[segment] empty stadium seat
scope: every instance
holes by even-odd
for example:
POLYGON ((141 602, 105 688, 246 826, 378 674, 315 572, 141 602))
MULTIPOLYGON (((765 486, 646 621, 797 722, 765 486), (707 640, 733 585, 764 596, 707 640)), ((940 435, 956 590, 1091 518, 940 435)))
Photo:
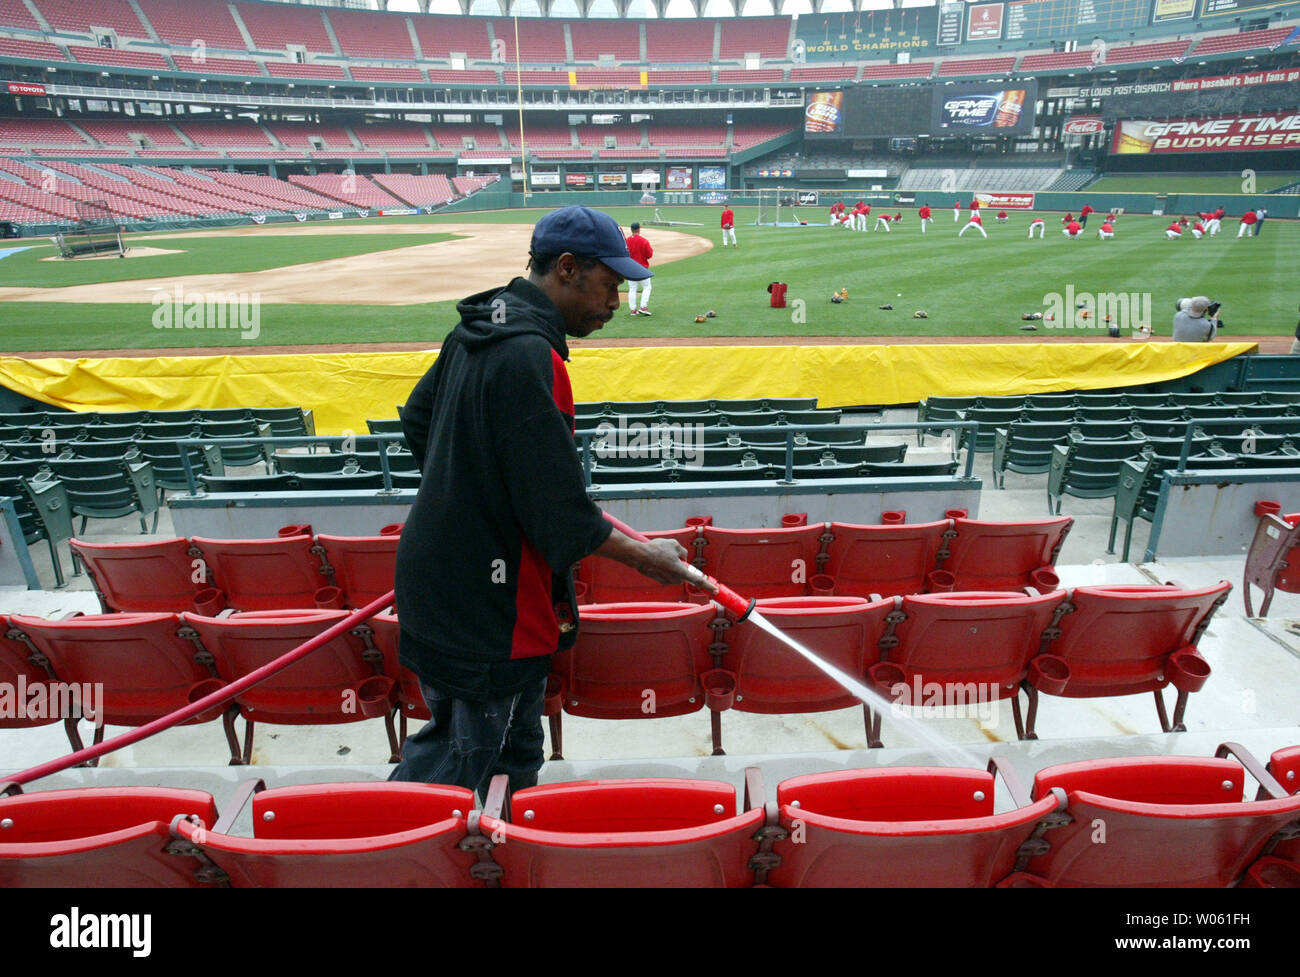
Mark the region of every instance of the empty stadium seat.
POLYGON ((162 788, 95 787, 36 792, 0 799, 0 888, 138 888, 198 886, 192 864, 167 851, 171 836, 169 826, 176 817, 196 816, 208 825, 217 823, 217 808, 211 796, 203 791, 162 788))
POLYGON ((896 598, 903 616, 889 636, 880 662, 869 670, 870 683, 878 693, 905 706, 956 705, 973 707, 1011 697, 1018 731, 1020 726, 1019 688, 1034 658, 1043 647, 1045 630, 1054 622, 1066 595, 1060 591, 1033 597, 999 592, 973 592, 918 595, 896 598))
POLYGON ((48 701, 49 685, 53 673, 47 662, 40 664, 34 663, 30 646, 10 635, 10 624, 7 618, 0 616, 0 689, 6 690, 12 698, 12 707, 0 711, 0 729, 31 728, 50 724, 60 719, 55 710, 45 708, 29 709, 28 702, 48 701))
MULTIPOLYGON (((741 712, 768 714, 821 712, 856 707, 860 700, 800 654, 754 625, 744 621, 726 630, 726 649, 718 662, 725 675, 711 672, 706 680, 706 703, 712 711, 714 755, 722 754, 721 712, 732 707, 741 712)), ((763 599, 756 608, 778 629, 848 675, 865 683, 868 669, 879 660, 878 644, 886 629, 886 618, 895 611, 893 599, 871 601, 850 597, 797 597, 763 599)), ((871 709, 863 702, 865 728, 869 744, 874 741, 871 709)))
POLYGON ((1258 616, 1267 616, 1275 591, 1300 592, 1300 529, 1300 512, 1279 517, 1276 513, 1260 510, 1261 502, 1255 510, 1260 520, 1247 553, 1243 585, 1243 597, 1247 616, 1253 616, 1251 589, 1252 584, 1265 592, 1258 616))
POLYGON ((845 523, 831 523, 830 533, 833 538, 828 548, 828 557, 823 572, 832 579, 835 596, 869 597, 873 595, 888 596, 917 593, 925 589, 927 574, 936 568, 936 556, 951 525, 949 519, 934 522, 893 525, 857 525, 845 523))
MULTIPOLYGON (((26 643, 47 662, 58 681, 83 688, 94 688, 102 698, 102 717, 86 717, 95 721, 94 743, 102 740, 105 725, 139 726, 184 707, 220 689, 225 684, 206 649, 182 634, 182 622, 175 613, 81 615, 57 621, 24 615, 11 615, 9 636, 26 643)), ((233 707, 216 707, 187 720, 185 724, 201 724, 222 716, 229 747, 236 749, 233 707)), ((75 717, 66 717, 64 727, 74 751, 83 747, 75 717)))
POLYGON ((711 526, 703 527, 704 547, 700 550, 705 573, 725 582, 736 591, 756 598, 808 595, 808 580, 818 573, 823 562, 818 556, 829 541, 825 526, 819 523, 808 526, 766 529, 723 529, 711 526))
POLYGON ((863 888, 991 887, 1013 873, 1022 859, 1025 843, 1057 819, 1065 798, 1049 791, 1031 804, 1014 781, 1012 795, 1017 807, 1004 813, 995 813, 995 769, 1015 779, 1007 766, 994 760, 988 770, 906 767, 839 771, 791 778, 777 785, 777 802, 783 834, 772 847, 780 863, 767 874, 774 887, 863 888))
POLYGON ((400 737, 404 743, 407 733, 407 719, 426 720, 431 719, 431 714, 422 694, 418 677, 400 663, 400 625, 394 608, 390 607, 370 619, 369 626, 373 632, 373 641, 384 656, 386 667, 397 675, 397 700, 400 719, 400 737))
POLYGON ((1069 820, 1042 833, 1045 851, 1030 859, 1025 873, 1014 884, 1053 887, 1223 887, 1235 883, 1278 833, 1300 820, 1300 795, 1244 801, 1244 766, 1226 757, 1229 752, 1245 753, 1227 743, 1214 758, 1167 756, 1089 760, 1041 769, 1034 780, 1033 796, 1040 799, 1056 788, 1066 792, 1069 820), (1105 841, 1099 844, 1099 824, 1105 841))
POLYGON ((332 888, 341 884, 366 888, 444 888, 481 887, 471 874, 476 856, 461 845, 466 837, 466 823, 474 804, 473 793, 463 788, 429 784, 370 782, 310 784, 256 792, 252 806, 254 838, 241 837, 179 819, 174 826, 179 851, 206 883, 234 888, 332 888))
POLYGON ((1190 589, 1169 585, 1124 585, 1077 588, 1068 592, 1068 609, 1053 626, 1059 631, 1031 670, 1025 686, 1030 702, 1023 738, 1034 739, 1038 692, 1072 698, 1108 697, 1153 692, 1162 731, 1184 731, 1183 716, 1189 694, 1202 688, 1211 671, 1196 647, 1215 610, 1225 602, 1232 585, 1223 581, 1213 586, 1190 589), (1178 693, 1172 723, 1168 718, 1162 691, 1172 683, 1178 693))
POLYGON ((1044 592, 1057 589, 1059 582, 1053 570, 1058 554, 1073 523, 1071 516, 1051 519, 1020 522, 984 522, 963 518, 955 519, 953 535, 940 555, 939 569, 952 576, 952 589, 959 591, 982 590, 1020 590, 1031 585, 1044 592))
MULTIPOLYGON (((480 820, 482 832, 506 839, 490 852, 499 870, 500 887, 707 888, 749 887, 755 882, 751 859, 760 849, 753 836, 764 823, 763 797, 747 796, 744 810, 737 814, 737 791, 729 784, 705 780, 627 779, 554 784, 517 790, 511 799, 509 821, 493 813, 491 796, 480 820)), ((493 779, 498 796, 504 792, 503 777, 493 779)))
POLYGON ((134 513, 138 514, 142 533, 153 532, 157 527, 159 504, 151 464, 146 461, 135 462, 125 459, 69 459, 55 458, 48 462, 50 468, 64 485, 72 512, 82 517, 79 533, 84 534, 88 519, 114 519, 134 513), (147 523, 148 515, 153 515, 152 526, 147 523))
POLYGON ((212 600, 224 599, 225 605, 239 611, 250 611, 316 607, 323 603, 341 606, 341 597, 336 594, 321 594, 322 589, 333 587, 333 581, 322 559, 325 550, 309 535, 301 534, 270 539, 223 540, 195 536, 191 542, 199 551, 211 576, 212 586, 221 590, 221 595, 209 595, 212 600))
POLYGON ((394 589, 396 552, 400 537, 395 535, 383 535, 359 537, 346 537, 321 534, 317 536, 317 544, 325 549, 324 559, 333 569, 334 585, 342 589, 345 607, 361 608, 394 589))
MULTIPOLYGON (((396 681, 382 651, 374 646, 367 631, 357 629, 341 634, 312 653, 239 694, 235 700, 246 723, 242 755, 232 752, 231 763, 250 763, 256 722, 292 725, 330 725, 383 717, 391 751, 389 762, 397 762, 400 748, 392 719, 396 708, 396 681)), ((213 658, 217 672, 229 684, 314 638, 348 616, 345 610, 286 610, 253 612, 218 618, 187 614, 182 619, 198 633, 199 639, 213 658)))
POLYGON ((196 610, 196 596, 209 586, 206 571, 196 551, 184 537, 147 543, 94 543, 79 539, 71 540, 70 545, 75 556, 86 566, 104 612, 179 612, 196 610))
POLYGON ((645 719, 689 714, 705 707, 705 697, 700 678, 714 666, 708 650, 711 639, 709 624, 719 615, 710 604, 619 603, 583 607, 578 638, 572 648, 558 652, 553 659, 547 709, 554 759, 562 758, 562 730, 559 709, 576 716, 612 719, 645 719))

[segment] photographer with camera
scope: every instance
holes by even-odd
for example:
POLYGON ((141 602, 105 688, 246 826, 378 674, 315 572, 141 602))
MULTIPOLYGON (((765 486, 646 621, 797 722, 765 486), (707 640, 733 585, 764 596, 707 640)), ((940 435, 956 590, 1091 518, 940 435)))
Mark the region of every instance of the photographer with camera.
POLYGON ((1214 339, 1219 329, 1226 325, 1217 317, 1221 304, 1203 296, 1191 298, 1181 298, 1176 304, 1176 313, 1173 320, 1173 342, 1208 342, 1214 339))

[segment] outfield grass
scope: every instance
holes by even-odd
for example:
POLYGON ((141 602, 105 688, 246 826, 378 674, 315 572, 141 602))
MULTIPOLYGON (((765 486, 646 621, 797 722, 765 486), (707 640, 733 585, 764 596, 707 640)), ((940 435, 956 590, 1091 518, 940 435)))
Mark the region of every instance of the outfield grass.
MULTIPOLYGON (((987 218, 988 241, 971 231, 958 240, 950 212, 940 211, 923 237, 912 209, 893 232, 858 233, 825 226, 778 228, 752 226, 754 208, 736 208, 740 249, 721 249, 717 226, 720 207, 659 207, 663 218, 701 223, 672 229, 707 236, 716 246, 702 255, 656 268, 650 318, 630 317, 623 308, 598 336, 633 338, 721 336, 992 336, 1015 340, 1072 340, 1077 331, 1045 328, 1029 337, 1019 331, 1022 312, 1043 311, 1050 293, 1150 293, 1156 335, 1168 335, 1176 298, 1204 293, 1223 302, 1224 339, 1242 335, 1286 335, 1296 328, 1294 255, 1300 243, 1299 223, 1269 220, 1260 238, 1236 240, 1237 222, 1225 222, 1223 233, 1214 239, 1166 241, 1162 230, 1169 218, 1123 216, 1113 241, 1096 239, 1097 216, 1092 217, 1086 238, 1070 242, 1061 235, 1058 214, 1046 214, 1047 239, 1026 239, 1029 214, 1015 211, 1006 226, 987 218), (788 282, 791 308, 771 310, 766 286, 773 281, 788 282), (847 287, 850 301, 832 305, 830 294, 847 287), (699 325, 693 318, 711 308, 719 315, 699 325), (920 308, 929 319, 911 317, 920 308)), ((0 348, 11 352, 57 349, 190 348, 234 343, 234 333, 152 329, 150 305, 31 303, 0 303, 0 348)), ((407 306, 263 305, 260 334, 246 346, 439 341, 456 321, 454 301, 407 306)), ((542 211, 513 211, 399 219, 424 243, 440 223, 535 222, 542 211)), ((654 219, 653 207, 610 208, 621 224, 654 219)), ((525 255, 501 265, 501 282, 524 271, 525 255)), ((0 283, 12 284, 10 263, 21 255, 0 260, 0 283)), ((394 247, 393 237, 368 240, 366 249, 394 247)), ((293 245, 334 238, 263 239, 293 245)), ((643 231, 653 245, 660 228, 647 225, 643 231)), ((226 240, 247 253, 250 238, 226 240)), ((204 272, 228 270, 207 264, 204 272)), ((808 219, 823 220, 820 209, 808 219)))
MULTIPOLYGON (((1099 192, 1240 194, 1245 192, 1241 175, 1220 176, 1174 175, 1156 174, 1147 176, 1133 175, 1104 177, 1089 185, 1084 192, 1099 192)), ((1274 173, 1256 173, 1255 178, 1256 192, 1265 193, 1300 180, 1300 174, 1289 172, 1274 173)))

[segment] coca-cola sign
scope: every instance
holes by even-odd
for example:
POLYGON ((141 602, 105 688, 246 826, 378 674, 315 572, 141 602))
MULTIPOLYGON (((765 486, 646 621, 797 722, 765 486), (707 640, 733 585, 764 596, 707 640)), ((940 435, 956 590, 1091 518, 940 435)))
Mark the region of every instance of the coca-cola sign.
POLYGON ((1067 135, 1092 135, 1101 133, 1104 129, 1104 122, 1100 116, 1090 116, 1086 117, 1073 117, 1064 122, 1063 133, 1067 135))

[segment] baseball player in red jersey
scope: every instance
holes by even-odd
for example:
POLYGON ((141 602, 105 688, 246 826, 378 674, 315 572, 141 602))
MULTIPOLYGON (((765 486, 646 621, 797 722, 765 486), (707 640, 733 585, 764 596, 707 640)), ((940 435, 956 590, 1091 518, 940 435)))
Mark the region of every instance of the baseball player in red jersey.
POLYGON ((1178 221, 1174 221, 1167 227, 1165 231, 1167 239, 1171 240, 1176 239, 1182 235, 1182 228, 1178 221))
POLYGON ((1098 235, 1099 239, 1106 240, 1113 238, 1114 234, 1114 227, 1111 221, 1105 220, 1098 231, 1098 235))
POLYGON ((1063 228, 1063 232, 1066 237, 1070 239, 1075 239, 1080 236, 1082 229, 1082 225, 1076 220, 1072 220, 1063 228))
POLYGON ((1030 239, 1034 236, 1036 231, 1041 240, 1045 232, 1045 223, 1043 217, 1035 217, 1031 222, 1029 227, 1028 236, 1030 239))
POLYGON ((1087 218, 1095 210, 1089 204, 1085 203, 1081 209, 1079 221, 1082 227, 1086 228, 1087 218))
POLYGON ((963 236, 966 231, 973 227, 977 229, 983 237, 987 239, 987 233, 982 225, 982 220, 977 211, 972 211, 970 219, 966 225, 959 231, 959 237, 963 236))
POLYGON ((919 209, 918 215, 923 235, 926 230, 926 226, 932 222, 931 209, 928 205, 922 204, 919 209))
POLYGON ((734 225, 734 213, 728 205, 724 205, 721 215, 720 224, 722 232, 723 247, 727 247, 728 237, 730 237, 731 246, 739 248, 736 239, 734 225))
MULTIPOLYGON (((648 269, 650 260, 653 256, 653 249, 648 241, 640 235, 640 222, 635 222, 630 225, 631 235, 626 238, 628 252, 632 259, 648 269)), ((639 309, 637 303, 637 290, 638 282, 628 280, 628 302, 632 315, 652 315, 647 307, 651 291, 652 279, 646 279, 641 283, 641 303, 639 309)))
POLYGON ((1205 227, 1202 220, 1197 220, 1192 226, 1191 231, 1195 239, 1199 240, 1205 234, 1205 227))

